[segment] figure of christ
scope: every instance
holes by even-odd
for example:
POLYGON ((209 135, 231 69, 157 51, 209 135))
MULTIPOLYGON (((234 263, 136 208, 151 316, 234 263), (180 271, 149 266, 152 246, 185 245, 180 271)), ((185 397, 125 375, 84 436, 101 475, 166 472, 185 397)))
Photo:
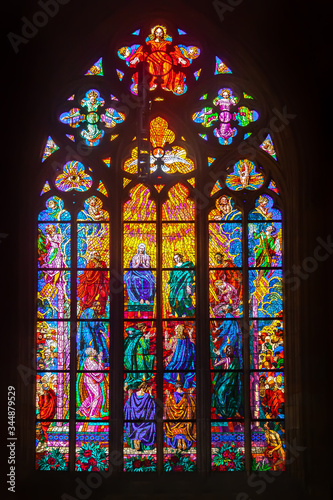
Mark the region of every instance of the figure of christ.
POLYGON ((267 446, 265 451, 265 455, 269 461, 271 465, 273 470, 284 470, 285 454, 281 440, 279 434, 274 430, 275 424, 274 422, 267 422, 264 424, 266 443, 267 441, 267 446))
POLYGON ((100 321, 98 321, 102 311, 102 307, 99 301, 95 301, 91 307, 84 310, 79 319, 87 321, 80 321, 79 324, 77 338, 77 346, 78 366, 81 370, 85 360, 85 352, 87 348, 92 347, 98 354, 102 352, 102 361, 106 368, 109 364, 109 358, 108 347, 106 337, 105 325, 100 321))
POLYGON ((214 368, 220 367, 222 370, 215 373, 213 381, 212 408, 214 406, 217 416, 225 418, 239 417, 240 415, 242 404, 242 395, 241 380, 239 371, 239 361, 234 355, 234 351, 232 346, 229 344, 223 349, 214 349, 214 352, 217 356, 214 363, 214 368))
MULTIPOLYGON (((43 419, 52 420, 56 413, 57 399, 56 395, 51 385, 51 377, 49 374, 45 374, 41 380, 41 384, 38 401, 38 407, 39 413, 37 416, 38 419, 45 420, 43 419)), ((50 422, 41 422, 42 434, 43 432, 43 437, 47 442, 47 432, 50 422)))
POLYGON ((242 275, 240 271, 235 269, 236 267, 232 260, 228 259, 222 253, 218 252, 214 254, 216 265, 219 269, 214 272, 214 280, 219 280, 223 279, 237 290, 238 297, 242 297, 242 292, 243 288, 242 283, 242 275))
POLYGON ((217 289, 217 296, 214 291, 213 295, 216 300, 216 304, 212 308, 212 312, 214 317, 223 317, 230 311, 234 316, 238 316, 240 311, 239 310, 240 303, 238 294, 236 288, 229 283, 227 283, 223 275, 221 280, 216 280, 214 284, 217 289))
POLYGON ((192 317, 195 313, 195 309, 192 302, 192 297, 194 286, 194 276, 193 263, 189 261, 183 261, 183 256, 177 252, 174 256, 174 266, 170 273, 169 280, 164 289, 170 288, 168 299, 172 312, 172 316, 185 317, 192 317))
POLYGON ((77 412, 77 415, 82 418, 102 418, 108 415, 108 388, 104 373, 96 371, 104 369, 104 365, 101 360, 104 353, 100 352, 97 358, 97 352, 92 348, 87 348, 85 352, 86 356, 83 367, 84 370, 90 370, 79 374, 78 381, 78 388, 79 400, 82 402, 77 412))
POLYGON ((138 451, 148 449, 154 448, 156 435, 156 426, 154 421, 155 415, 155 401, 151 393, 152 391, 152 386, 149 386, 144 380, 139 386, 137 390, 133 392, 130 388, 128 392, 130 395, 124 406, 124 412, 125 428, 126 434, 130 442, 131 447, 138 451))
POLYGON ((176 382, 174 392, 171 394, 169 390, 165 389, 166 399, 164 405, 164 418, 172 421, 165 422, 164 426, 164 430, 166 438, 166 445, 184 451, 190 448, 196 439, 196 423, 193 421, 196 417, 196 407, 195 400, 193 396, 194 387, 187 390, 185 390, 180 382, 176 382))
POLYGON ((147 305, 151 309, 154 301, 155 291, 155 278, 150 268, 150 264, 151 260, 149 255, 146 252, 146 247, 144 243, 140 243, 137 248, 137 252, 132 258, 129 266, 130 270, 125 273, 124 279, 130 303, 127 307, 127 310, 138 309, 147 309, 147 305))
POLYGON ((79 310, 79 318, 85 309, 91 308, 94 302, 99 301, 101 308, 100 316, 105 314, 105 312, 109 294, 109 279, 105 270, 106 266, 105 262, 101 260, 101 257, 98 251, 94 251, 90 253, 90 258, 83 273, 79 277, 79 281, 77 290, 79 310))
POLYGON ((185 333, 183 324, 179 324, 175 326, 175 335, 170 338, 167 329, 165 333, 164 350, 171 350, 171 354, 165 359, 165 367, 164 380, 174 385, 177 381, 182 383, 184 388, 195 387, 195 378, 196 361, 195 342, 193 338, 193 328, 190 328, 188 332, 188 337, 185 333))
MULTIPOLYGON (((193 50, 185 57, 179 47, 175 45, 171 51, 171 38, 166 36, 166 31, 164 27, 160 26, 155 26, 145 46, 140 46, 129 59, 129 66, 136 67, 140 61, 146 61, 148 72, 151 76, 149 83, 149 89, 154 90, 159 83, 163 90, 171 91, 175 94, 182 94, 186 91, 185 82, 186 76, 181 72, 174 69, 177 64, 185 68, 191 64, 191 59, 197 58, 199 54, 198 50, 193 50)), ((138 73, 134 73, 133 78, 134 84, 133 91, 136 95, 138 92, 138 73)))
MULTIPOLYGON (((255 232, 253 233, 253 237, 259 239, 259 244, 254 247, 255 261, 255 266, 264 268, 271 267, 272 263, 272 258, 275 254, 277 250, 278 244, 276 236, 272 234, 275 229, 274 225, 272 224, 267 226, 265 230, 261 230, 259 233, 255 232)), ((261 278, 269 273, 270 269, 259 269, 258 274, 256 281, 258 287, 261 278)))
POLYGON ((142 381, 143 375, 147 383, 153 376, 152 371, 154 367, 155 358, 154 354, 150 354, 150 338, 155 335, 151 332, 147 332, 147 327, 145 323, 138 323, 133 327, 126 328, 127 336, 124 341, 124 367, 126 374, 124 383, 125 385, 125 390, 130 389, 136 389, 142 381))

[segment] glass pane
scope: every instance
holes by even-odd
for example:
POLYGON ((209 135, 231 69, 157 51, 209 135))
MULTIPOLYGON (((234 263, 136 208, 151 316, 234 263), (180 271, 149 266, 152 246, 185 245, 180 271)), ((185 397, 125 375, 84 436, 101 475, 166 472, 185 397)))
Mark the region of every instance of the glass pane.
POLYGON ((265 421, 267 422, 253 422, 251 425, 251 436, 252 458, 252 470, 256 471, 279 470, 285 470, 285 431, 284 422, 265 421))
MULTIPOLYGON (((88 419, 92 418, 101 419, 108 419, 109 413, 109 377, 108 373, 93 371, 86 371, 77 374, 76 394, 77 419, 88 419)), ((105 367, 99 360, 97 353, 94 349, 90 348, 90 352, 89 352, 83 366, 84 370, 101 370, 105 367)))
POLYGON ((37 372, 36 381, 37 392, 36 395, 36 414, 38 420, 68 419, 69 415, 69 374, 61 372, 37 372))
POLYGON ((69 369, 70 359, 69 345, 70 345, 70 322, 43 321, 37 322, 36 361, 38 370, 64 370, 69 369))
POLYGON ((71 236, 70 238, 71 229, 70 224, 56 223, 51 224, 38 224, 38 268, 57 269, 70 267, 70 246, 71 236))
POLYGON ((172 268, 193 267, 196 261, 196 254, 195 227, 194 223, 164 223, 162 226, 162 267, 167 268, 172 268))
POLYGON ((278 267, 282 267, 282 223, 275 222, 273 223, 252 223, 248 224, 249 259, 248 263, 250 267, 260 267, 265 268, 278 267))
POLYGON ((143 269, 156 268, 156 224, 146 223, 125 223, 123 232, 124 234, 123 248, 124 262, 124 268, 139 269, 143 269))
POLYGON ((210 317, 215 318, 222 318, 220 317, 230 318, 241 317, 243 313, 242 292, 242 275, 240 270, 215 270, 209 272, 210 285, 209 292, 210 317))
POLYGON ((223 371, 217 371, 211 372, 211 392, 212 396, 211 413, 211 418, 215 419, 238 418, 244 416, 243 385, 243 374, 239 371, 233 370, 223 371))
POLYGON ((196 300, 195 295, 195 274, 194 269, 176 266, 172 271, 162 271, 162 316, 165 318, 175 317, 176 318, 182 317, 187 318, 194 317, 196 300))
POLYGON ((125 308, 124 315, 126 319, 138 318, 143 319, 156 318, 156 303, 155 299, 156 285, 156 271, 144 270, 133 270, 135 269, 124 272, 124 304, 125 308))
POLYGON ((97 358, 99 359, 101 366, 105 369, 109 368, 109 357, 110 335, 109 329, 110 327, 109 322, 103 321, 96 321, 98 314, 96 310, 96 305, 91 308, 86 310, 82 313, 81 318, 87 320, 78 322, 77 327, 77 369, 84 370, 85 360, 89 357, 92 347, 97 353, 97 358))
POLYGON ((240 326, 240 322, 236 320, 224 319, 222 322, 221 320, 215 321, 211 321, 210 352, 211 358, 211 368, 214 369, 227 370, 225 369, 236 370, 242 368, 243 364, 242 343, 242 336, 240 326))
POLYGON ((212 423, 211 428, 211 463, 212 471, 238 471, 245 470, 245 459, 244 436, 244 423, 237 421, 232 421, 230 420, 226 422, 212 423))
POLYGON ((256 271, 252 270, 249 271, 249 290, 250 300, 249 309, 250 316, 262 318, 269 317, 282 317, 282 270, 277 270, 269 269, 256 271))
POLYGON ((233 268, 242 266, 242 225, 239 223, 217 223, 209 223, 209 265, 213 268, 233 268))
POLYGON ((124 472, 156 472, 156 422, 140 422, 126 422, 124 425, 124 438, 123 442, 124 462, 124 472))
POLYGON ((109 442, 109 427, 107 424, 90 421, 91 422, 76 422, 76 452, 75 471, 91 471, 108 470, 109 442))
POLYGON ((84 268, 88 269, 95 268, 105 268, 109 267, 109 223, 79 223, 77 226, 77 264, 78 268, 84 268))
POLYGON ((69 271, 50 270, 38 271, 37 315, 39 319, 65 319, 70 317, 70 275, 69 271))
POLYGON ((87 320, 109 317, 110 311, 109 281, 109 271, 96 268, 91 263, 91 267, 87 265, 87 269, 77 272, 77 314, 80 319, 89 319, 87 320))
POLYGON ((251 396, 250 400, 252 416, 254 418, 274 419, 284 418, 284 408, 285 404, 284 389, 284 377, 283 372, 272 371, 268 372, 254 372, 250 374, 251 396))
POLYGON ((38 470, 68 470, 69 443, 69 423, 50 421, 44 421, 36 423, 36 461, 35 468, 38 470))
POLYGON ((164 471, 169 472, 192 472, 196 470, 196 423, 192 421, 192 422, 181 421, 176 421, 164 422, 164 471))
POLYGON ((271 369, 281 370, 284 366, 284 353, 283 330, 283 324, 282 320, 253 320, 250 324, 250 338, 251 360, 251 369, 267 370, 271 369))
MULTIPOLYGON (((130 372, 135 370, 139 370, 145 373, 145 380, 148 381, 152 376, 151 370, 154 370, 156 362, 156 325, 154 321, 132 322, 125 321, 124 326, 124 369, 130 372)), ((128 385, 131 385, 128 380, 128 385)))

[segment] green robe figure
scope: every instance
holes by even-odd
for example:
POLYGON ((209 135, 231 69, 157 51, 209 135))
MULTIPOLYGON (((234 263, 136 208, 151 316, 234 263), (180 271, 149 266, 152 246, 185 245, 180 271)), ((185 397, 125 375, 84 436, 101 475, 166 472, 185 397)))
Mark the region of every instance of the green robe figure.
POLYGON ((193 263, 189 261, 183 262, 183 256, 180 254, 174 254, 174 260, 175 264, 173 269, 170 272, 170 278, 168 282, 170 289, 168 300, 172 311, 172 315, 180 317, 194 317, 195 309, 192 302, 192 298, 194 281, 194 276, 193 263))
MULTIPOLYGON (((254 247, 255 259, 255 263, 256 267, 271 267, 272 262, 272 258, 276 251, 276 237, 271 234, 275 229, 273 225, 269 225, 265 231, 260 231, 260 233, 253 232, 253 236, 259 239, 259 244, 254 247)), ((262 275, 264 276, 268 273, 268 269, 262 271, 262 275)))
POLYGON ((143 379, 147 382, 151 379, 153 375, 152 371, 154 367, 154 354, 149 354, 150 348, 150 339, 153 335, 153 333, 145 333, 147 326, 143 323, 139 323, 134 327, 130 327, 126 328, 127 336, 124 341, 124 367, 126 374, 124 383, 125 385, 125 390, 138 388, 143 379), (133 370, 138 370, 139 372, 133 372, 133 370))

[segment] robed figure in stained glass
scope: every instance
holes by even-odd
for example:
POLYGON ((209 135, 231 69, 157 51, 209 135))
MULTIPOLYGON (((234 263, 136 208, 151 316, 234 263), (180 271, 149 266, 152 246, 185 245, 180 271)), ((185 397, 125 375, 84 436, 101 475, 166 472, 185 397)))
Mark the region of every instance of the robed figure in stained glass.
MULTIPOLYGON (((123 47, 119 52, 120 58, 127 59, 129 67, 136 67, 139 62, 144 61, 147 63, 147 70, 151 77, 149 84, 149 89, 154 90, 159 83, 163 90, 171 91, 175 94, 183 94, 186 90, 185 80, 186 78, 183 72, 177 70, 177 66, 186 67, 191 64, 192 59, 198 57, 200 52, 197 47, 186 47, 172 46, 172 38, 168 35, 165 27, 157 25, 152 30, 146 41, 145 46, 141 45, 132 53, 128 47, 123 47)), ((133 74, 133 80, 132 93, 138 94, 138 73, 133 74)))
POLYGON ((90 258, 83 273, 79 276, 78 293, 78 303, 80 307, 80 315, 86 309, 91 307, 94 302, 98 300, 101 306, 101 315, 105 314, 107 302, 109 294, 109 279, 105 270, 106 264, 101 258, 99 251, 92 251, 90 257, 90 258))
POLYGON ((178 324, 175 328, 175 336, 170 339, 168 331, 165 332, 165 341, 164 345, 165 349, 173 351, 166 359, 165 373, 164 376, 164 380, 174 385, 177 381, 181 382, 186 389, 196 385, 194 380, 196 364, 196 360, 195 345, 192 336, 193 331, 190 329, 187 336, 184 331, 184 325, 178 324))
POLYGON ((106 329, 103 323, 98 319, 102 311, 102 305, 97 301, 89 308, 84 310, 80 318, 80 319, 88 321, 80 321, 78 330, 77 343, 78 354, 80 357, 79 367, 82 368, 85 358, 85 352, 88 347, 92 347, 98 354, 102 352, 102 360, 106 367, 108 366, 108 359, 109 359, 107 342, 105 334, 106 334, 106 329))
POLYGON ((124 406, 125 429, 127 436, 130 441, 130 446, 138 451, 152 448, 155 444, 156 432, 156 427, 155 422, 151 421, 155 418, 155 401, 151 393, 153 387, 149 385, 143 380, 136 391, 132 392, 129 397, 124 406))
POLYGON ((226 318, 219 329, 220 333, 213 343, 222 340, 219 349, 211 346, 211 350, 213 361, 213 368, 221 370, 215 373, 213 381, 212 408, 215 408, 216 414, 224 418, 229 418, 239 416, 242 411, 242 399, 241 376, 239 370, 241 366, 242 357, 241 346, 241 332, 237 321, 230 321, 229 319, 234 317, 228 312, 226 318))
POLYGON ((129 266, 130 270, 125 273, 124 277, 130 302, 127 309, 132 309, 133 307, 137 310, 143 309, 147 309, 147 306, 151 306, 150 309, 152 309, 152 305, 154 301, 155 291, 155 278, 150 268, 150 264, 151 260, 146 251, 146 247, 144 243, 140 243, 137 248, 137 252, 132 258, 129 266))
POLYGON ((164 418, 175 421, 166 422, 164 427, 166 438, 166 444, 172 448, 176 448, 183 451, 190 448, 196 439, 196 423, 188 420, 195 420, 196 408, 195 400, 192 394, 195 388, 185 390, 180 382, 175 383, 175 391, 171 394, 169 390, 165 390, 166 396, 164 418))
POLYGON ((104 370, 104 365, 101 360, 104 353, 100 352, 97 357, 97 353, 92 347, 85 350, 86 358, 83 367, 86 372, 80 374, 78 378, 78 394, 81 404, 77 412, 79 417, 90 418, 102 418, 108 415, 108 388, 104 373, 96 370, 104 370))
POLYGON ((127 388, 132 389, 137 388, 142 381, 142 377, 144 376, 147 383, 152 377, 152 371, 154 367, 154 362, 155 358, 153 354, 150 354, 150 337, 154 335, 148 331, 146 334, 147 326, 143 323, 139 323, 134 327, 129 327, 125 330, 127 335, 124 341, 124 367, 126 371, 125 383, 125 391, 127 388), (140 371, 140 373, 133 372, 133 370, 140 371))
POLYGON ((173 268, 170 272, 170 277, 168 283, 170 288, 168 300, 172 311, 172 315, 180 317, 190 317, 194 316, 195 309, 193 305, 192 298, 194 283, 194 276, 193 263, 189 261, 183 261, 183 256, 177 252, 174 256, 174 260, 175 264, 173 268))

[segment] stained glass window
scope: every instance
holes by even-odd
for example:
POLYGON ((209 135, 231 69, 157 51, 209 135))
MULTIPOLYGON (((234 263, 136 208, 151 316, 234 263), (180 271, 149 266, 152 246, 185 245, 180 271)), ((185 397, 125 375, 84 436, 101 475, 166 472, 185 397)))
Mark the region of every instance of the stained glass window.
POLYGON ((247 157, 248 138, 258 133, 264 122, 263 104, 237 73, 223 53, 203 53, 203 44, 181 28, 152 21, 150 26, 132 27, 110 53, 99 54, 82 68, 81 80, 70 89, 57 107, 56 124, 44 139, 41 166, 44 176, 38 190, 36 274, 36 368, 36 469, 41 470, 64 470, 89 471, 108 470, 111 444, 123 456, 118 472, 168 472, 279 470, 285 469, 283 274, 283 197, 278 174, 279 160, 275 147, 274 133, 267 128, 247 157))

